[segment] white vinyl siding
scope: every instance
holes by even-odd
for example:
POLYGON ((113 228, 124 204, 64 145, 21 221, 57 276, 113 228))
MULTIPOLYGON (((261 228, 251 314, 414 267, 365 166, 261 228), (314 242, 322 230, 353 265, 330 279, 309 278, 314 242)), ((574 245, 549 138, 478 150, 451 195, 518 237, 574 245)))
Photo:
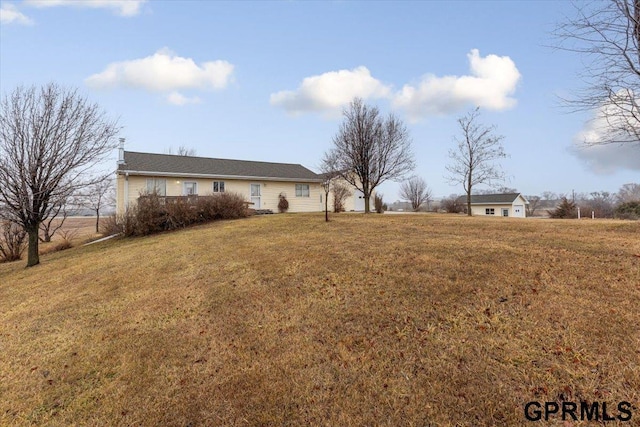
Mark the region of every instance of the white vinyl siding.
MULTIPOLYGON (((309 188, 309 197, 295 197, 296 191, 296 182, 270 181, 253 181, 238 179, 228 179, 212 178, 214 179, 183 177, 161 177, 129 176, 128 191, 124 192, 126 176, 119 174, 118 197, 121 202, 118 206, 118 213, 122 215, 126 206, 125 197, 128 202, 128 206, 136 206, 139 195, 147 193, 147 178, 151 181, 151 190, 153 190, 157 179, 160 192, 164 191, 164 196, 179 196, 183 195, 185 181, 196 182, 198 195, 203 196, 213 195, 213 181, 224 182, 224 193, 236 193, 242 196, 246 202, 251 202, 251 189, 250 184, 260 184, 260 208, 269 209, 276 213, 280 193, 286 194, 289 202, 289 212, 320 212, 324 210, 324 203, 320 203, 320 195, 323 191, 321 184, 316 182, 302 183, 309 188)), ((329 203, 331 208, 332 197, 329 196, 329 203)))

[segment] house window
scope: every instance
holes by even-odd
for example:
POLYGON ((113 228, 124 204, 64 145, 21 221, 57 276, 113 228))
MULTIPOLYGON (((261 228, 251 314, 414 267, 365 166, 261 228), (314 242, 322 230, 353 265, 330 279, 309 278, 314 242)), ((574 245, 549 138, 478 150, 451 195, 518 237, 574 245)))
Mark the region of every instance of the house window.
POLYGON ((297 184, 295 185, 296 197, 309 197, 310 195, 310 189, 309 184, 297 184))
POLYGON ((224 181, 214 181, 213 184, 213 191, 214 193, 225 192, 225 185, 224 181))
POLYGON ((184 183, 184 195, 197 195, 197 183, 195 182, 191 182, 187 181, 185 182, 184 183))
POLYGON ((151 178, 146 180, 147 188, 147 192, 150 194, 156 193, 159 196, 166 196, 166 179, 157 179, 151 178))
POLYGON ((495 215, 495 209, 493 208, 486 208, 485 211, 485 215, 495 215))

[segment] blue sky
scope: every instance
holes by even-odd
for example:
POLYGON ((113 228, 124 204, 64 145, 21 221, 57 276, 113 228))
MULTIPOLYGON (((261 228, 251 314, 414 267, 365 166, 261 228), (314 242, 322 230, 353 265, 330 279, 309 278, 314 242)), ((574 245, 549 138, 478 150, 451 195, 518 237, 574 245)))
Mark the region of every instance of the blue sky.
MULTIPOLYGON (((445 180, 448 150, 454 146, 453 137, 459 134, 456 119, 480 105, 482 123, 495 125, 510 157, 500 162, 509 179, 505 184, 529 195, 549 190, 562 193, 604 190, 615 192, 624 183, 640 181, 640 150, 614 146, 588 150, 575 149, 588 130, 590 114, 568 114, 561 106, 558 96, 574 94, 581 86, 576 76, 583 63, 579 56, 549 47, 556 43, 550 34, 556 24, 572 13, 571 3, 554 1, 446 2, 229 2, 197 1, 31 0, 0 2, 0 89, 4 96, 19 85, 40 85, 51 81, 77 88, 120 122, 128 151, 160 152, 183 145, 207 157, 298 163, 315 170, 337 131, 343 106, 355 95, 386 113, 392 111, 405 121, 412 137, 417 166, 414 173, 424 178, 438 197, 464 191, 445 180)), ((380 189, 388 202, 397 200, 399 183, 386 183, 380 189)))

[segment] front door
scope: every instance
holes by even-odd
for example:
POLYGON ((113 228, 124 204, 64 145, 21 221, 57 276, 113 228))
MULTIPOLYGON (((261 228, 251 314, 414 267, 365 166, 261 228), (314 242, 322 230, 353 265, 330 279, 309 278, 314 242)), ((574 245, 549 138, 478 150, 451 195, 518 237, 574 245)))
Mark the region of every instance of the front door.
POLYGON ((507 208, 502 208, 502 216, 504 217, 508 217, 509 215, 509 209, 507 208))
POLYGON ((255 209, 261 209, 261 184, 252 184, 254 183, 250 184, 250 188, 251 202, 253 203, 252 208, 255 209))

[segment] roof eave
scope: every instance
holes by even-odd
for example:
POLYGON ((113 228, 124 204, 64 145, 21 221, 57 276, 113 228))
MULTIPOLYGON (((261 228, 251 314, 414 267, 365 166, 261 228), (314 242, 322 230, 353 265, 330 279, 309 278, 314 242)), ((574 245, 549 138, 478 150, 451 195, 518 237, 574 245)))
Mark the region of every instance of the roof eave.
POLYGON ((265 180, 272 181, 295 182, 316 182, 320 183, 324 180, 320 178, 305 178, 301 177, 293 178, 279 177, 257 176, 228 175, 216 174, 207 174, 187 173, 169 172, 141 171, 120 169, 116 172, 122 175, 129 174, 127 175, 148 176, 165 176, 174 177, 197 178, 226 179, 251 180, 265 180))

